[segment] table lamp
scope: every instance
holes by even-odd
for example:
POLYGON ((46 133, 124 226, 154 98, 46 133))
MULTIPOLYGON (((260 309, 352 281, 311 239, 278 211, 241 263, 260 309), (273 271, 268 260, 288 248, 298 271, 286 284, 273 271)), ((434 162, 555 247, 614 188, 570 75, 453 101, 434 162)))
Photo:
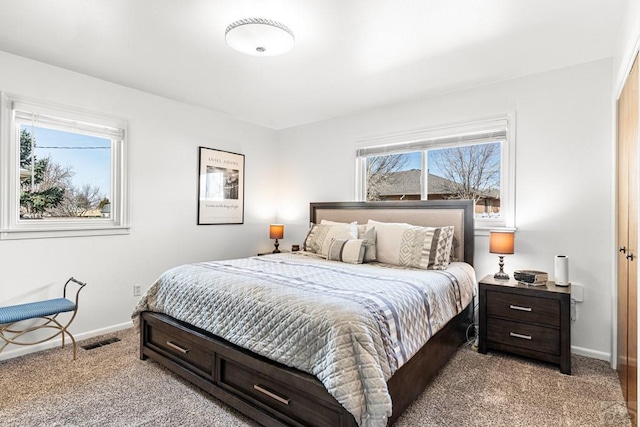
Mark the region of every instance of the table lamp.
POLYGON ((504 255, 509 254, 514 254, 514 231, 490 231, 490 253, 499 254, 499 272, 495 273, 493 278, 500 280, 509 280, 509 275, 503 271, 504 263, 504 255))
POLYGON ((270 238, 275 240, 273 253, 280 253, 279 246, 278 239, 282 239, 284 234, 284 225, 280 224, 271 224, 270 227, 270 238))

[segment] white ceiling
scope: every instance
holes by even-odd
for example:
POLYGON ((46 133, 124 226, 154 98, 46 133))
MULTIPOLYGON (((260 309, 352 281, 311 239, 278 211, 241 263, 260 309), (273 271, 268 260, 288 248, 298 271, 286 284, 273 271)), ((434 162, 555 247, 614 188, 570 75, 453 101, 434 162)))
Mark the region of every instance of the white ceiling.
POLYGON ((0 0, 0 50, 12 53, 183 102, 206 107, 276 130, 441 92, 531 74, 613 56, 627 0, 215 0, 0 0), (296 47, 284 56, 261 58, 241 55, 227 47, 224 36, 226 26, 237 19, 250 17, 274 18, 291 28, 296 37, 296 47))

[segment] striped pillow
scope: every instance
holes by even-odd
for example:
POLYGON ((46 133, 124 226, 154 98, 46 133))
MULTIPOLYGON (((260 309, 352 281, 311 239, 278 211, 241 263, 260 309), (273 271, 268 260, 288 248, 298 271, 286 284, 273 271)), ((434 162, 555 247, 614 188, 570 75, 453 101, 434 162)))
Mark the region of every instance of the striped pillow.
POLYGON ((354 264, 362 264, 363 262, 365 251, 365 246, 366 240, 360 239, 348 239, 332 238, 329 246, 327 259, 331 260, 354 264))

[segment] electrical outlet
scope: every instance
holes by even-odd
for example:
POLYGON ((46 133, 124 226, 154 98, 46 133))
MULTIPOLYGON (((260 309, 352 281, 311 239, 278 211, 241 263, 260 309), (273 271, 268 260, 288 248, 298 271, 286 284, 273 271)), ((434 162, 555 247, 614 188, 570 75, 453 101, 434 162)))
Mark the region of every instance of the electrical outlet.
POLYGON ((579 302, 583 302, 584 300, 584 289, 583 285, 579 284, 572 283, 571 286, 571 297, 574 301, 579 302))
POLYGON ((133 287, 133 296, 140 296, 141 294, 141 285, 137 284, 134 284, 133 287))

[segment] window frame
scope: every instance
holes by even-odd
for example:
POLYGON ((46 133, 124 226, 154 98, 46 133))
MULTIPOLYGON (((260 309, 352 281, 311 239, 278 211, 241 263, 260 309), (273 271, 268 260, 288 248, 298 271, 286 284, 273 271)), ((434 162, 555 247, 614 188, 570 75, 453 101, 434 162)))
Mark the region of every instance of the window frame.
MULTIPOLYGON (((371 156, 406 152, 422 152, 422 171, 426 170, 427 157, 423 151, 469 145, 480 142, 479 138, 474 140, 473 135, 490 134, 494 131, 499 131, 505 134, 501 143, 501 166, 500 183, 501 219, 483 218, 474 218, 476 231, 484 235, 489 229, 515 229, 515 134, 515 112, 510 112, 501 115, 449 124, 423 129, 364 139, 357 141, 355 145, 356 176, 355 191, 357 201, 364 201, 366 197, 366 158, 371 156)), ((421 200, 425 200, 426 195, 426 179, 423 174, 421 181, 421 200)))
POLYGON ((99 113, 46 103, 0 92, 0 189, 0 240, 111 235, 130 233, 127 151, 128 122, 124 119, 99 113), (44 221, 25 220, 20 218, 19 210, 20 202, 20 156, 19 143, 20 125, 25 119, 16 119, 16 110, 59 120, 52 128, 69 132, 108 137, 111 141, 111 163, 110 167, 111 185, 110 191, 111 213, 110 218, 93 218, 55 219, 44 221), (122 137, 115 137, 118 132, 122 137))

